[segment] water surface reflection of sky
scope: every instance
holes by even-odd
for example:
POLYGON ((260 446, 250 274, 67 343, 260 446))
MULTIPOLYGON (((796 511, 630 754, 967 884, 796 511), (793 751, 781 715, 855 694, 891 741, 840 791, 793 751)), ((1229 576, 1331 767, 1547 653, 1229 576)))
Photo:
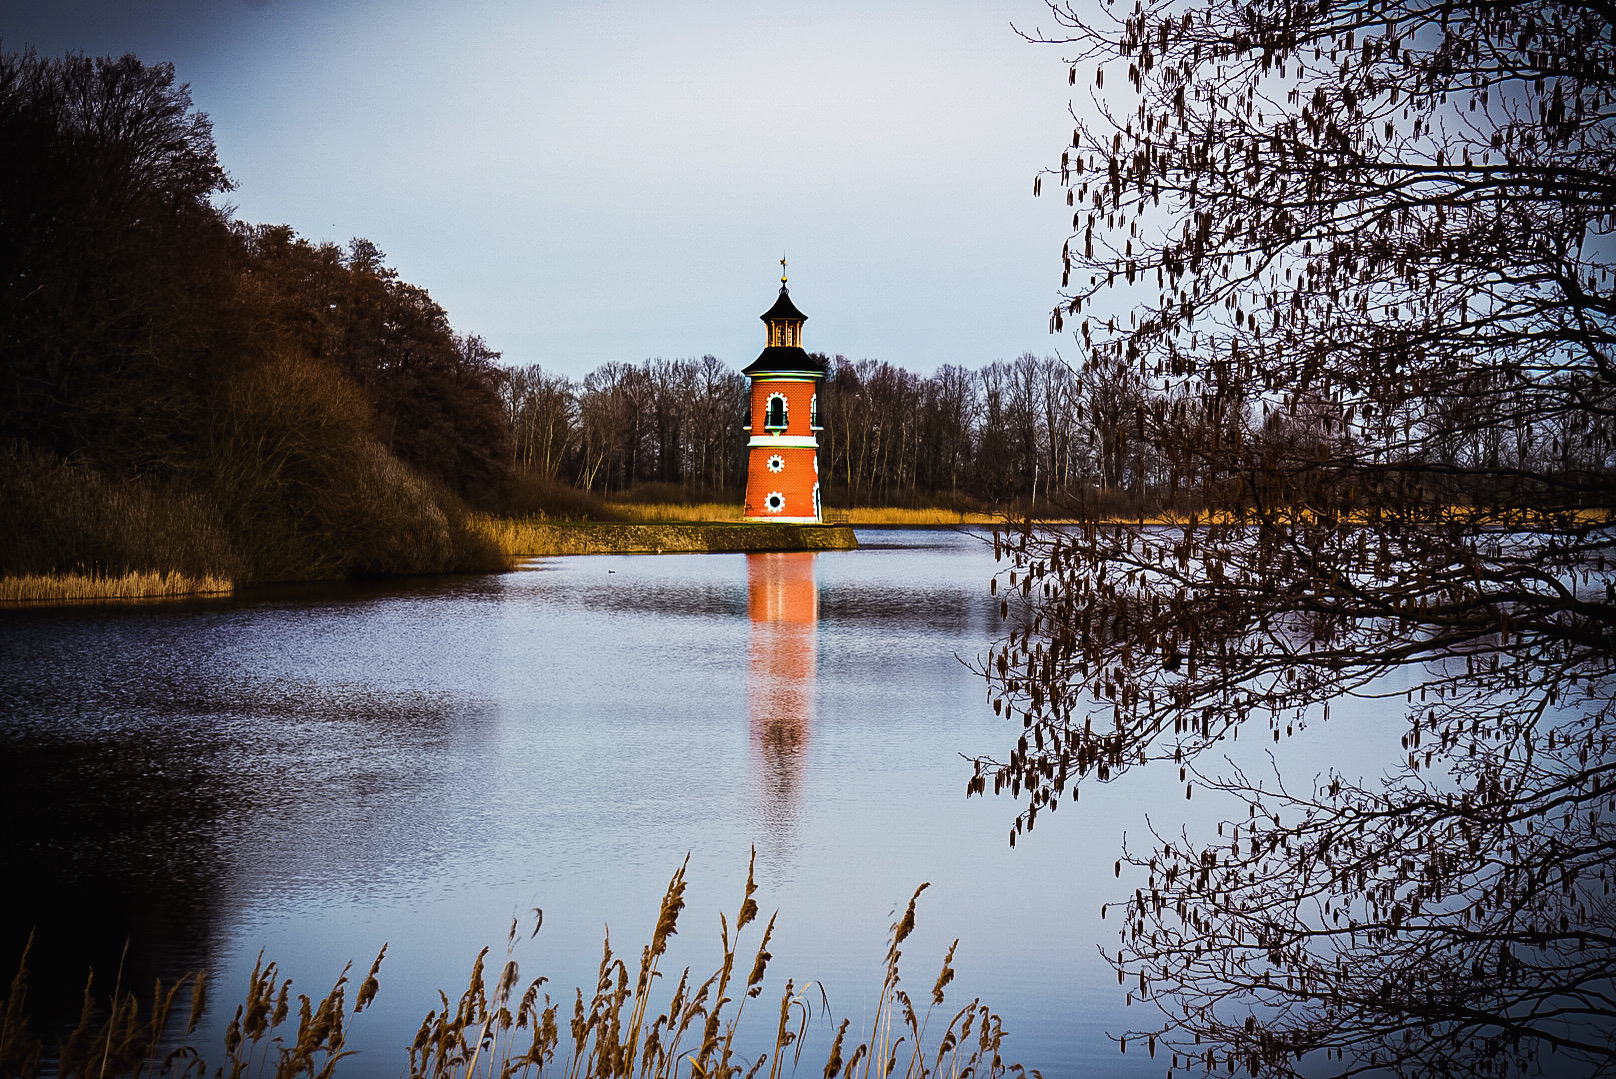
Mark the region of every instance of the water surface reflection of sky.
MULTIPOLYGON (((1121 833, 1204 822, 1210 809, 1198 796, 1191 821, 1171 771, 1088 789, 1010 850, 1008 801, 965 798, 966 754, 1004 750, 1014 734, 987 706, 984 682, 968 667, 997 633, 991 549, 976 536, 944 532, 866 532, 860 551, 799 555, 608 556, 542 560, 515 574, 272 592, 208 603, 0 613, 0 880, 21 881, 0 945, 13 957, 33 928, 39 1006, 69 1009, 88 962, 110 981, 126 938, 133 983, 206 965, 225 1020, 261 948, 305 991, 324 992, 350 958, 362 966, 387 942, 381 995, 350 1030, 356 1055, 339 1075, 391 1077, 438 988, 456 993, 480 947, 500 944, 512 916, 543 907, 544 930, 519 953, 524 975, 546 974, 559 1000, 594 983, 607 928, 618 951, 637 957, 670 874, 690 856, 688 904, 670 963, 710 970, 717 959, 718 910, 734 911, 754 846, 763 911, 779 910, 771 981, 818 979, 836 1016, 868 1021, 893 913, 922 882, 930 882, 903 959, 912 992, 923 997, 951 940, 960 937, 951 1004, 978 996, 1004 1014, 1008 1056, 1051 1076, 1160 1073, 1159 1062, 1117 1052, 1105 1035, 1136 1023, 1097 949, 1116 943, 1098 908, 1133 889, 1111 871, 1121 833)), ((1398 733, 1379 713, 1341 708, 1343 734, 1398 733)), ((1319 744, 1320 760, 1343 761, 1342 740, 1319 744)), ((822 1050, 833 1028, 821 1022, 810 1037, 822 1050)))

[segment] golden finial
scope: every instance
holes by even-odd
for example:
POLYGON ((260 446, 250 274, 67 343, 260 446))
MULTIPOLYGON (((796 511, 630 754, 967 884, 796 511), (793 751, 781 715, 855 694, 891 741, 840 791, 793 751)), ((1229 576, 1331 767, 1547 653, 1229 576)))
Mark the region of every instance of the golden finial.
POLYGON ((786 266, 787 264, 786 259, 783 254, 780 264, 782 268, 782 274, 780 279, 783 287, 787 283, 786 266))

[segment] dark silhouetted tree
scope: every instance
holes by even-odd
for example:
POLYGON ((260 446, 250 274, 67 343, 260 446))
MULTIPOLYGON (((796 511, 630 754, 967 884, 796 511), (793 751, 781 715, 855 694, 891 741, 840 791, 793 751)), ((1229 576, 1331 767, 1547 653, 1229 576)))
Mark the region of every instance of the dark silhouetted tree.
MULTIPOLYGON (((1123 9, 1054 7, 1078 79, 1097 87, 1055 174, 1075 209, 1058 324, 1076 323, 1088 372, 1149 391, 1128 435, 1181 482, 1218 495, 1221 513, 1168 526, 1105 524, 1007 532, 1010 634, 991 662, 997 702, 1024 730, 1008 755, 980 763, 971 790, 1007 790, 1025 800, 1011 839, 1083 782, 1113 780, 1135 767, 1176 768, 1188 785, 1218 788, 1241 806, 1226 819, 1127 852, 1140 887, 1110 913, 1121 922, 1120 975, 1164 1010, 1163 1025, 1130 1035, 1181 1069, 1273 1075, 1609 1073, 1616 1069, 1615 759, 1611 744, 1616 675, 1616 301, 1611 264, 1616 213, 1616 27, 1608 4, 1303 0, 1146 0, 1123 9), (1403 749, 1382 776, 1259 777, 1209 760, 1227 738, 1279 739, 1326 718, 1332 699, 1393 693, 1408 700, 1403 749)), ((1120 482, 1134 466, 1118 446, 1101 467, 1120 482)))
POLYGON ((496 363, 500 356, 478 336, 455 334, 444 311, 423 288, 399 280, 376 245, 362 238, 353 240, 347 253, 330 243, 317 245, 299 238, 287 226, 238 226, 237 233, 247 255, 238 292, 243 320, 250 330, 242 344, 253 356, 296 354, 324 360, 359 385, 368 400, 378 441, 404 463, 480 505, 493 501, 509 477, 511 431, 500 390, 505 371, 496 363))
POLYGON ((209 198, 231 187, 218 162, 207 117, 193 110, 187 85, 177 84, 171 64, 146 65, 134 57, 41 59, 32 52, 0 55, 0 371, 0 438, 20 439, 59 455, 86 458, 104 468, 132 471, 171 468, 192 443, 205 399, 229 367, 234 354, 220 341, 231 281, 233 248, 225 222, 209 198))

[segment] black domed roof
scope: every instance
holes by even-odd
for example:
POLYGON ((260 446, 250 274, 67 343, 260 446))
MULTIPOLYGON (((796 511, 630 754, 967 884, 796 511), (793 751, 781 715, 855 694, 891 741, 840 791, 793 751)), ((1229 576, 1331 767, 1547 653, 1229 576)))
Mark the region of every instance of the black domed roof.
POLYGON ((774 305, 759 318, 765 321, 779 321, 784 320, 805 321, 807 317, 795 307, 790 298, 786 287, 783 283, 779 295, 774 305))
POLYGON ((805 376, 823 378, 827 373, 824 364, 801 347, 793 346, 771 346, 765 348, 756 360, 742 370, 742 374, 749 377, 764 374, 797 374, 805 376))

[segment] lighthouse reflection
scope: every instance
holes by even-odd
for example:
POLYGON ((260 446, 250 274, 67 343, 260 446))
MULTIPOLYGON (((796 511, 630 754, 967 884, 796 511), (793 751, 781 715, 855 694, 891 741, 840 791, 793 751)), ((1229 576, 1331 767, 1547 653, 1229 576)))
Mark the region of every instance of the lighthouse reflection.
POLYGON ((778 845, 790 840, 813 720, 817 645, 818 597, 813 552, 748 554, 748 607, 750 626, 748 689, 750 728, 760 815, 766 831, 778 845))

